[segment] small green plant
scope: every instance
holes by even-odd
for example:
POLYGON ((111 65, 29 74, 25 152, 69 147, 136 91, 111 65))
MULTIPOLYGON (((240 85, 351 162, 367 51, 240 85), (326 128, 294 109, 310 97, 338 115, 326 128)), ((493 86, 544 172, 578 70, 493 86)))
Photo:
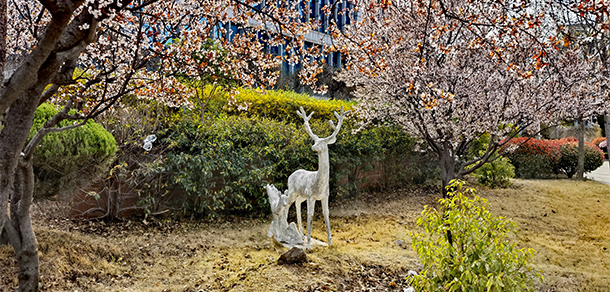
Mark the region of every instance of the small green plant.
POLYGON ((513 178, 515 176, 514 167, 507 158, 501 157, 491 162, 485 164, 475 171, 474 174, 479 184, 487 186, 494 188, 498 187, 503 188, 507 187, 510 183, 510 178, 513 178))
MULTIPOLYGON (((82 126, 69 130, 55 133, 51 133, 44 137, 34 153, 34 174, 36 178, 35 189, 35 199, 46 199, 56 196, 61 199, 79 189, 85 188, 102 176, 109 169, 117 151, 117 147, 114 137, 100 125, 90 120, 82 126)), ((31 139, 44 124, 55 115, 58 111, 53 105, 45 103, 37 108, 29 138, 31 139)), ((59 123, 60 128, 70 125, 72 121, 65 120, 59 123)))
MULTIPOLYGON (((577 171, 578 161, 578 142, 564 143, 560 148, 561 156, 558 166, 559 170, 565 173, 571 179, 577 171)), ((603 153, 598 147, 590 143, 585 143, 584 168, 584 172, 587 173, 593 171, 603 165, 604 158, 603 153)))
POLYGON ((439 200, 441 210, 426 205, 417 222, 418 227, 424 228, 425 233, 411 233, 413 240, 413 247, 418 254, 424 267, 420 274, 411 278, 411 283, 417 291, 437 291, 441 292, 452 291, 533 291, 533 275, 543 278, 529 265, 535 250, 519 248, 508 237, 509 232, 516 233, 516 224, 507 218, 493 216, 488 210, 488 201, 475 195, 475 189, 464 188, 464 182, 453 180, 448 188, 456 191, 450 192, 448 198, 439 200), (473 199, 467 198, 472 195, 473 199))

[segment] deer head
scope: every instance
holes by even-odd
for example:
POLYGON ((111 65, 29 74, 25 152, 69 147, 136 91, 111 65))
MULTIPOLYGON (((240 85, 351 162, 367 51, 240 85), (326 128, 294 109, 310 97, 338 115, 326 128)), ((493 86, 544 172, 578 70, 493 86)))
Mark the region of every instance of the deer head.
POLYGON ((337 124, 336 127, 332 120, 328 120, 329 125, 333 129, 333 133, 329 136, 325 138, 321 138, 314 134, 310 128, 309 121, 312 116, 314 112, 311 112, 308 116, 302 106, 297 112, 298 115, 303 118, 304 122, 304 126, 306 131, 310 137, 314 140, 314 144, 311 149, 317 152, 321 152, 328 148, 328 145, 336 142, 336 136, 339 132, 343 122, 346 113, 351 112, 349 111, 345 112, 342 105, 339 113, 335 112, 333 113, 337 119, 337 124))

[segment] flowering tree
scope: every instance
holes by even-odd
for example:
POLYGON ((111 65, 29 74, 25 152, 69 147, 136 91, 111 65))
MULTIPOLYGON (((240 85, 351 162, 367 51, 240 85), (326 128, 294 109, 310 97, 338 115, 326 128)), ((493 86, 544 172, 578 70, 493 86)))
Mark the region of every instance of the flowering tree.
MULTIPOLYGON (((608 95, 608 85, 610 69, 610 35, 609 8, 608 4, 601 1, 591 1, 555 0, 549 2, 551 15, 556 23, 561 24, 561 33, 564 38, 570 41, 575 45, 581 48, 581 52, 587 59, 596 64, 596 70, 599 72, 597 77, 602 89, 597 95, 591 96, 596 99, 596 107, 592 107, 589 101, 586 106, 579 109, 580 117, 584 117, 595 114, 604 114, 605 118, 605 125, 599 125, 605 127, 606 137, 608 137, 610 130, 610 98, 608 95)), ((578 177, 581 179, 584 167, 584 149, 583 138, 579 136, 579 158, 578 177)), ((581 123, 581 133, 585 124, 581 123)))
MULTIPOLYGON (((297 52, 304 59, 315 58, 319 51, 304 48, 303 35, 317 25, 316 21, 302 18, 297 8, 299 3, 278 1, 261 8, 258 0, 177 0, 173 1, 139 0, 42 0, 35 1, 14 0, 0 0, 0 72, 4 72, 5 60, 16 68, 9 80, 0 85, 0 214, 0 237, 8 240, 14 249, 19 266, 19 291, 37 291, 39 278, 37 243, 32 229, 29 210, 33 195, 33 182, 32 156, 37 145, 46 134, 70 129, 79 126, 115 105, 123 95, 133 93, 171 105, 187 104, 188 88, 178 81, 176 77, 201 76, 209 67, 212 74, 220 72, 248 86, 273 84, 278 74, 276 68, 281 60, 267 53, 266 47, 290 42, 291 61, 298 61, 297 52), (32 138, 28 139, 36 107, 43 102, 52 102, 63 109, 32 138), (226 58, 219 58, 195 56, 193 52, 206 53, 203 45, 210 39, 219 36, 217 43, 226 53, 226 58), (74 120, 73 125, 62 128, 56 127, 61 120, 74 120), (238 35, 226 26, 230 23, 242 28, 238 35), (212 64, 202 60, 223 60, 212 64)), ((313 78, 316 68, 303 70, 303 76, 313 78)))
POLYGON ((534 129, 542 122, 550 122, 569 113, 577 97, 598 89, 590 74, 590 65, 571 46, 565 46, 565 41, 556 37, 557 28, 538 10, 525 1, 412 0, 394 3, 382 2, 360 6, 361 20, 338 41, 337 47, 351 53, 350 64, 340 79, 353 86, 359 86, 356 94, 361 100, 357 112, 367 124, 388 120, 403 127, 405 131, 423 139, 439 157, 444 192, 450 180, 469 174, 485 163, 498 157, 496 151, 505 141, 523 131, 534 129), (491 135, 484 152, 468 156, 472 142, 487 134, 491 135))

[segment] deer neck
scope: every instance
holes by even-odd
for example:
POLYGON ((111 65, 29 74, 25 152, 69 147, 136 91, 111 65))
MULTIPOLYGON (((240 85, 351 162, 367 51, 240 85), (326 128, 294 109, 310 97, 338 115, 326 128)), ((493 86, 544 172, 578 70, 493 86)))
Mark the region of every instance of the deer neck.
POLYGON ((318 159, 319 157, 318 163, 319 165, 317 175, 317 182, 325 181, 328 182, 329 176, 330 167, 329 166, 329 153, 327 148, 326 150, 319 152, 318 153, 318 159))

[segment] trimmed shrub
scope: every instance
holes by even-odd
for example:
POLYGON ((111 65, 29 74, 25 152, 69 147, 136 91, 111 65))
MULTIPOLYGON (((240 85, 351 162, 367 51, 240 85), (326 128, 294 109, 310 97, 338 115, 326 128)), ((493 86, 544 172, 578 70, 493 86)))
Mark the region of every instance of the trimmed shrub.
POLYGON ((510 178, 513 178, 515 176, 514 167, 507 158, 501 157, 491 162, 485 163, 485 164, 476 170, 475 169, 474 175, 477 180, 479 184, 487 186, 494 188, 498 187, 503 188, 507 187, 510 183, 510 178))
MULTIPOLYGON (((62 197, 75 191, 84 188, 108 171, 117 149, 114 137, 100 125, 90 119, 85 125, 71 130, 48 134, 44 137, 34 153, 35 195, 36 199, 43 199, 55 196, 62 197)), ((32 138, 38 130, 42 128, 45 122, 52 118, 59 111, 49 104, 42 104, 36 111, 32 128, 28 138, 32 138)), ((59 127, 69 126, 73 121, 61 121, 59 127)))
POLYGON ((600 143, 606 141, 606 138, 604 137, 598 137, 594 139, 591 143, 601 148, 600 145, 600 143))
POLYGON ((184 134, 177 137, 171 137, 167 141, 181 149, 189 148, 188 151, 170 152, 164 160, 165 171, 173 173, 172 182, 175 187, 187 193, 181 207, 185 214, 212 217, 222 211, 263 210, 268 205, 267 196, 263 192, 263 186, 269 182, 275 182, 278 189, 285 189, 286 173, 289 169, 296 170, 299 166, 314 169, 315 153, 308 148, 308 136, 299 132, 294 126, 266 119, 255 119, 240 117, 227 117, 215 120, 210 124, 193 129, 188 123, 183 123, 179 131, 184 134), (195 136, 190 138, 188 134, 195 136))
MULTIPOLYGON (((158 169, 158 173, 172 173, 171 182, 173 190, 183 191, 185 195, 179 208, 187 215, 214 217, 223 212, 237 212, 269 213, 267 194, 262 191, 265 184, 272 183, 282 191, 287 189, 287 179, 297 169, 318 170, 318 155, 311 149, 312 143, 311 138, 301 129, 302 125, 298 125, 261 118, 253 118, 237 116, 226 116, 210 121, 204 125, 199 125, 186 121, 181 122, 175 127, 174 135, 163 139, 165 144, 174 145, 163 160, 163 167, 158 169)), ((394 141, 383 139, 393 133, 392 128, 374 128, 361 131, 353 135, 348 127, 342 129, 337 138, 337 142, 329 146, 331 174, 331 196, 338 194, 355 194, 361 179, 358 174, 374 167, 376 162, 383 161, 389 146, 396 142, 406 145, 414 145, 414 140, 405 135, 395 137, 394 141), (347 182, 340 182, 347 177, 347 182)), ((331 129, 326 123, 312 122, 311 126, 313 131, 321 136, 330 135, 331 129)), ((397 153, 405 150, 407 157, 412 148, 401 150, 393 148, 397 153)))
MULTIPOLYGON (((355 103, 337 100, 321 100, 310 96, 289 91, 277 90, 271 90, 263 91, 254 89, 238 88, 233 98, 226 93, 217 97, 220 101, 216 100, 210 103, 208 110, 218 112, 225 112, 230 115, 236 115, 266 118, 289 123, 302 124, 303 120, 295 112, 302 106, 308 113, 315 112, 310 122, 325 122, 329 119, 335 120, 333 112, 338 111, 342 105, 346 111, 351 109, 355 103), (221 104, 223 108, 218 108, 221 104)), ((211 91, 213 87, 209 87, 203 90, 211 91)))
POLYGON ((515 176, 519 178, 530 178, 534 179, 547 178, 551 177, 557 173, 557 167, 561 154, 559 150, 560 143, 532 139, 525 137, 511 139, 499 150, 508 158, 515 169, 515 176))
POLYGON ((566 137, 559 140, 562 140, 568 142, 578 142, 578 139, 576 137, 570 136, 568 137, 566 137))
POLYGON ((464 181, 452 181, 450 188, 458 190, 448 194, 448 198, 439 200, 440 211, 427 205, 417 221, 417 226, 424 229, 425 233, 411 232, 413 249, 417 252, 423 267, 419 275, 413 276, 410 280, 416 291, 534 291, 532 274, 542 278, 531 266, 534 250, 530 249, 518 248, 516 243, 509 240, 508 234, 516 233, 517 225, 509 219, 494 216, 488 209, 489 205, 486 200, 476 196, 475 190, 463 188, 464 181))
POLYGON ((598 137, 593 140, 592 143, 593 144, 601 149, 604 154, 604 158, 608 158, 607 142, 605 137, 598 137))
MULTIPOLYGON (((560 171, 564 173, 570 178, 577 172, 578 158, 578 142, 567 142, 562 144, 560 150, 561 156, 558 167, 560 171)), ((603 165, 604 157, 603 152, 598 147, 591 143, 585 143, 584 168, 585 173, 593 171, 603 165)))
MULTIPOLYGON (((524 137, 510 140, 501 150, 515 167, 515 176, 522 178, 548 178, 561 173, 565 174, 570 178, 576 173, 578 160, 578 141, 574 141, 570 138, 567 140, 562 139, 558 140, 541 140, 529 139, 524 137)), ((591 143, 585 143, 585 172, 590 172, 596 169, 603 164, 603 152, 596 146, 591 143)))

